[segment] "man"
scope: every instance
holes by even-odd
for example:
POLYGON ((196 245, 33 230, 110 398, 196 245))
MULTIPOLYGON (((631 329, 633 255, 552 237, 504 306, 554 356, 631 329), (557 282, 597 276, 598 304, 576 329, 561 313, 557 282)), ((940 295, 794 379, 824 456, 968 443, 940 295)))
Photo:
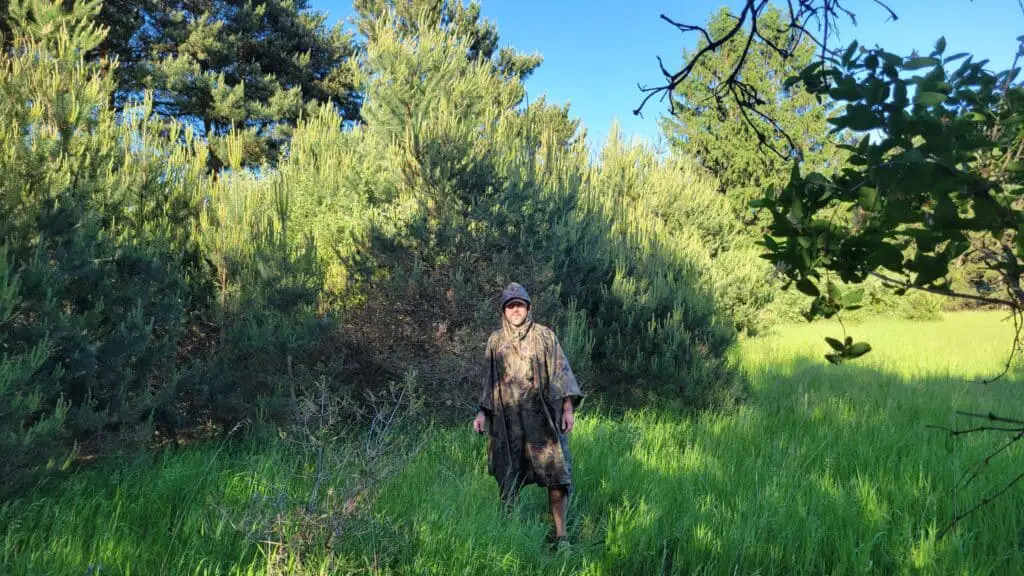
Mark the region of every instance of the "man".
POLYGON ((485 356, 487 372, 473 429, 480 434, 489 428, 488 451, 488 471, 498 481, 501 500, 506 507, 513 504, 521 487, 531 483, 547 488, 555 530, 553 544, 564 544, 566 508, 572 482, 572 468, 567 435, 574 426, 574 411, 582 398, 580 388, 553 330, 532 321, 530 296, 520 284, 513 282, 507 286, 502 295, 502 328, 493 332, 488 339, 485 356))

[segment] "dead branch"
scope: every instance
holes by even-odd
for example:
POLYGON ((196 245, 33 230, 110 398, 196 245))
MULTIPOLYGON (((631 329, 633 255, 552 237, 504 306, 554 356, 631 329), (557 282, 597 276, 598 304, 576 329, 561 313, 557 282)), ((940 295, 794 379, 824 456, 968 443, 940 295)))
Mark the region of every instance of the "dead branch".
MULTIPOLYGON (((958 411, 957 414, 974 418, 979 418, 994 422, 1017 425, 1016 427, 983 425, 960 430, 936 426, 928 427, 946 430, 951 436, 956 436, 981 432, 1009 432, 1014 433, 1010 439, 965 470, 954 486, 953 490, 965 488, 975 481, 996 457, 1024 438, 1024 421, 1012 418, 1001 417, 990 412, 985 414, 958 411)), ((955 516, 951 520, 939 533, 937 538, 941 538, 962 520, 975 512, 990 504, 1024 478, 1023 472, 1000 490, 991 496, 983 498, 968 510, 955 516)))
POLYGON ((937 539, 940 539, 959 522, 970 515, 993 502, 998 498, 1009 490, 1024 478, 1024 473, 1021 473, 1000 490, 991 496, 986 498, 982 498, 975 506, 953 518, 951 522, 938 533, 937 539))
POLYGON ((995 305, 1011 307, 1015 307, 1014 301, 963 293, 924 286, 920 286, 914 285, 908 282, 899 280, 878 272, 871 272, 870 274, 881 280, 889 288, 913 289, 945 296, 958 298, 980 302, 995 305))
MULTIPOLYGON (((757 26, 762 13, 769 5, 768 0, 746 0, 733 26, 716 41, 703 26, 681 23, 661 13, 660 18, 684 33, 695 32, 701 35, 704 44, 675 73, 666 69, 661 58, 656 59, 666 83, 651 87, 638 84, 638 89, 646 95, 633 113, 640 117, 650 99, 660 94, 662 100, 668 96, 670 111, 673 115, 677 112, 677 101, 671 96, 680 84, 689 78, 698 65, 707 55, 716 51, 745 30, 746 38, 742 52, 728 77, 712 92, 720 109, 724 100, 730 98, 739 109, 744 120, 756 134, 760 144, 785 159, 791 156, 779 151, 765 133, 764 126, 757 123, 752 115, 767 123, 773 132, 787 141, 790 149, 800 155, 800 148, 795 146, 793 138, 766 112, 760 109, 767 101, 742 82, 742 71, 746 66, 754 40, 759 40, 785 59, 789 59, 803 38, 807 38, 820 49, 822 62, 837 53, 828 47, 830 38, 834 33, 841 12, 856 25, 856 15, 843 6, 839 0, 787 0, 790 21, 782 31, 794 33, 791 46, 783 48, 768 39, 757 26), (810 29, 812 20, 817 21, 822 33, 820 38, 810 29)), ((891 20, 899 19, 894 11, 881 0, 872 0, 887 11, 891 20)))

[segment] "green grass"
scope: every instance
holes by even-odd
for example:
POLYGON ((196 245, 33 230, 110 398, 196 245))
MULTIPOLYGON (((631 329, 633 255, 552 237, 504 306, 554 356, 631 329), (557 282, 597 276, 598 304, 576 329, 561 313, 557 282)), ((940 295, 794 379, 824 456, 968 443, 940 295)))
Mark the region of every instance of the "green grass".
MULTIPOLYGON (((1024 563, 1024 486, 1011 490, 993 505, 964 520, 941 541, 935 535, 955 514, 1007 484, 1024 466, 1020 447, 1004 452, 972 485, 954 490, 957 480, 970 466, 1007 439, 1007 434, 983 433, 953 438, 926 425, 968 427, 979 423, 955 413, 957 409, 1020 416, 1024 410, 1019 378, 986 386, 970 382, 1001 370, 1011 332, 996 313, 957 314, 937 323, 873 322, 850 327, 853 337, 870 341, 876 350, 853 364, 835 367, 825 364, 823 336, 842 332, 834 323, 789 328, 771 337, 744 343, 737 358, 752 379, 752 400, 733 412, 683 419, 654 407, 615 418, 583 410, 572 438, 576 487, 570 506, 571 549, 554 555, 542 547, 549 520, 542 490, 528 487, 511 519, 498 510, 496 483, 485 473, 484 440, 464 428, 429 431, 415 456, 371 492, 370 505, 327 521, 300 514, 312 486, 313 455, 283 443, 200 446, 126 462, 106 462, 0 508, 0 565, 4 574, 81 574, 102 562, 102 574, 434 573, 441 574, 1018 574, 1024 563)), ((366 471, 352 461, 330 465, 332 497, 320 496, 321 510, 341 510, 366 471)))

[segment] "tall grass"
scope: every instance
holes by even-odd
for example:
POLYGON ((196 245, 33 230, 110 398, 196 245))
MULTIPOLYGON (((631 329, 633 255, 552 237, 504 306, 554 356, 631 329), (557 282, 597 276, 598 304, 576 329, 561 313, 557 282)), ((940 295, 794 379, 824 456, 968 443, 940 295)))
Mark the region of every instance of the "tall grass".
MULTIPOLYGON (((309 492, 311 458, 286 444, 196 447, 123 464, 111 462, 4 506, 0 514, 0 563, 8 574, 81 574, 102 563, 102 574, 434 573, 513 574, 1014 574, 1023 566, 1024 488, 1010 491, 994 504, 967 518, 940 541, 936 534, 956 514, 999 489, 1024 467, 1019 447, 997 457, 975 483, 954 489, 969 467, 1007 439, 1006 434, 982 433, 954 438, 927 425, 966 427, 978 424, 956 410, 1024 415, 1019 378, 982 386, 972 381, 1000 370, 1010 331, 993 313, 971 313, 932 323, 881 321, 856 326, 854 337, 871 341, 876 350, 853 364, 836 367, 825 364, 823 335, 840 331, 838 325, 818 324, 787 329, 770 338, 745 342, 736 357, 753 382, 750 401, 729 413, 707 413, 687 419, 654 407, 615 417, 584 407, 572 437, 576 477, 569 513, 570 549, 552 554, 542 545, 549 523, 543 491, 529 487, 509 517, 498 506, 496 483, 485 474, 485 441, 465 427, 427 432, 422 449, 369 495, 364 515, 355 514, 332 539, 301 538, 301 496, 309 492), (238 520, 257 517, 292 523, 269 545, 238 520), (268 509, 274 513, 253 516, 252 509, 268 509)), ((336 470, 337 494, 345 493, 359 468, 351 464, 336 470)))

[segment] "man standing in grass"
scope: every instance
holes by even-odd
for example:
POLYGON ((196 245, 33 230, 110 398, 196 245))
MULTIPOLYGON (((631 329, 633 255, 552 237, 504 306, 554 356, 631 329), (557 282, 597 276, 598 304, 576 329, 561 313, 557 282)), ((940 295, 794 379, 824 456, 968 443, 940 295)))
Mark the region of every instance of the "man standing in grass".
POLYGON ((524 287, 514 282, 507 286, 502 295, 502 328, 493 332, 487 341, 485 357, 487 372, 473 429, 479 434, 489 429, 488 454, 488 471, 497 480, 502 503, 509 508, 515 501, 522 486, 532 484, 547 487, 554 524, 554 544, 565 543, 565 521, 567 502, 570 493, 572 468, 567 435, 574 426, 574 411, 583 397, 577 381, 553 330, 534 322, 530 312, 531 300, 524 287))

